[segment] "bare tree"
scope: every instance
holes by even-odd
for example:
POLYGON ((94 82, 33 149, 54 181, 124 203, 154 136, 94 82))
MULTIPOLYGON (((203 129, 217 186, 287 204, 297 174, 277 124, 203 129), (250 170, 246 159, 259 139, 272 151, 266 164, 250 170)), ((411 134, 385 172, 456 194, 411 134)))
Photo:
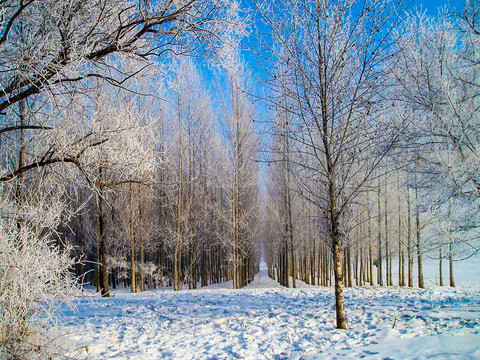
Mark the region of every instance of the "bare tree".
MULTIPOLYGON (((312 2, 296 1, 280 1, 274 5, 258 2, 257 6, 270 32, 273 43, 269 50, 273 59, 287 67, 287 80, 282 87, 295 106, 286 110, 295 115, 296 134, 292 135, 293 140, 303 145, 303 158, 311 157, 314 162, 303 162, 302 177, 313 179, 322 185, 324 190, 317 192, 305 187, 302 191, 316 204, 328 230, 328 246, 332 251, 334 262, 337 328, 346 329, 343 299, 343 279, 342 258, 344 242, 344 217, 347 210, 372 176, 374 170, 397 139, 399 128, 392 127, 387 108, 380 101, 380 92, 385 89, 384 71, 390 53, 387 47, 391 44, 390 32, 398 21, 394 5, 384 1, 370 1, 359 4, 349 0, 334 2, 317 0, 312 2), (287 18, 283 17, 285 13, 292 14, 287 18)), ((273 83, 278 84, 279 79, 272 73, 273 83)))

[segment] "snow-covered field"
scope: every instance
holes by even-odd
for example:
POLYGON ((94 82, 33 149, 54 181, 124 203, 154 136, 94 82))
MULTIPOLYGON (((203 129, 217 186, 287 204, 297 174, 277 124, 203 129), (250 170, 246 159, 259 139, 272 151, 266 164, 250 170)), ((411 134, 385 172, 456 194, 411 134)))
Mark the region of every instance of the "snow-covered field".
MULTIPOLYGON (((455 289, 432 286, 425 290, 398 288, 363 287, 345 290, 345 303, 349 330, 341 331, 334 328, 334 306, 333 289, 301 285, 296 289, 282 288, 262 271, 246 289, 230 290, 231 282, 200 289, 177 292, 167 289, 130 294, 125 290, 113 291, 114 298, 102 299, 87 291, 86 297, 75 300, 76 311, 63 307, 66 342, 75 358, 104 359, 335 359, 341 358, 360 359, 480 359, 480 289, 478 276, 455 289)), ((470 272, 477 273, 479 269, 473 268, 470 272)))

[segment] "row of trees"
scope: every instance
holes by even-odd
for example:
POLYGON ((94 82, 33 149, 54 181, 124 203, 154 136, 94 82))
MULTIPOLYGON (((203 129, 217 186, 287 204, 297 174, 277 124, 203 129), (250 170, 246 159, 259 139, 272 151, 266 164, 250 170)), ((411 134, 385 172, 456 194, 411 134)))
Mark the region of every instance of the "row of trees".
MULTIPOLYGON (((109 287, 130 286, 132 292, 149 288, 168 285, 179 291, 186 285, 190 288, 231 280, 235 289, 242 287, 252 280, 258 261, 258 171, 254 161, 257 151, 257 143, 251 119, 255 115, 241 87, 242 75, 233 78, 228 71, 224 86, 231 91, 221 100, 222 116, 216 119, 212 109, 213 104, 208 91, 202 85, 203 81, 194 61, 186 57, 172 62, 164 94, 169 103, 160 108, 151 101, 140 105, 149 112, 161 112, 163 116, 150 115, 138 129, 140 133, 136 137, 132 125, 125 133, 125 143, 115 139, 114 156, 122 156, 127 170, 135 172, 136 180, 123 180, 124 174, 116 167, 112 172, 110 160, 101 170, 104 180, 96 194, 89 189, 73 206, 76 210, 88 198, 81 213, 75 217, 63 234, 77 245, 78 255, 87 259, 86 266, 77 268, 77 276, 85 275, 85 281, 95 285, 103 296, 109 296, 109 287), (147 147, 147 152, 134 158, 131 152, 124 152, 131 146, 137 150, 147 147), (141 177, 140 164, 145 172, 141 177)), ((112 150, 104 146, 100 151, 101 156, 108 157, 112 150)), ((236 58, 234 68, 239 68, 236 58)))
MULTIPOLYGON (((423 193, 418 189, 403 185, 406 177, 398 178, 392 182, 382 178, 378 179, 377 189, 368 191, 361 195, 349 214, 342 257, 342 279, 345 286, 370 284, 407 286, 411 287, 415 284, 421 288, 425 287, 423 276, 423 256, 439 259, 439 284, 443 286, 443 260, 448 259, 449 286, 455 286, 453 267, 453 261, 460 261, 476 252, 477 247, 473 241, 464 243, 465 239, 458 241, 458 233, 453 237, 441 237, 445 224, 434 217, 421 202, 423 193)), ((296 194, 289 213, 283 213, 289 206, 283 197, 286 193, 278 192, 278 182, 272 181, 269 198, 281 203, 270 203, 268 233, 264 244, 270 277, 277 279, 282 285, 295 287, 295 280, 299 279, 308 284, 327 286, 332 285, 333 277, 332 273, 331 250, 325 243, 326 234, 318 233, 318 229, 322 227, 314 208, 307 200, 296 194), (288 223, 292 223, 292 232, 285 232, 289 227, 288 223)))
POLYGON ((342 287, 362 283, 393 285, 393 273, 398 272, 398 285, 413 286, 413 266, 416 261, 417 285, 424 288, 422 262, 424 255, 439 258, 439 271, 442 278, 442 259, 449 258, 450 285, 454 287, 453 262, 475 254, 479 250, 478 185, 479 153, 478 70, 478 3, 467 1, 462 14, 442 13, 438 19, 428 18, 422 11, 404 12, 397 3, 381 0, 358 2, 347 0, 334 2, 317 0, 312 2, 296 1, 279 1, 274 4, 257 2, 257 7, 265 24, 267 52, 265 61, 272 60, 264 70, 270 73, 266 84, 270 91, 269 102, 272 109, 267 225, 264 247, 270 275, 286 286, 295 285, 296 279, 309 283, 335 286, 337 328, 346 328, 342 287), (392 258, 399 262, 394 270, 392 258))
POLYGON ((103 296, 109 296, 109 287, 130 286, 131 292, 169 284, 177 291, 186 285, 193 287, 232 279, 236 289, 252 281, 258 259, 258 170, 254 161, 258 148, 252 121, 256 111, 245 95, 248 85, 238 48, 240 39, 245 33, 245 21, 236 2, 219 0, 205 1, 162 1, 104 0, 88 2, 74 0, 36 1, 11 0, 0 3, 0 165, 0 358, 46 357, 54 351, 49 331, 55 322, 51 316, 59 302, 76 293, 78 284, 91 282, 103 296), (208 71, 189 55, 208 55, 214 67, 208 71), (202 79, 208 76, 217 80, 219 86, 207 88, 202 79))

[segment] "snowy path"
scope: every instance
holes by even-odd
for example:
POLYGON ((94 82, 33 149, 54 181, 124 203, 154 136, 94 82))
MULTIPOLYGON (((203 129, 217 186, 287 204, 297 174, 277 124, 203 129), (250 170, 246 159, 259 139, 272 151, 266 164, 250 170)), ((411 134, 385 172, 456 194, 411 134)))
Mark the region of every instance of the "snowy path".
POLYGON ((358 288, 345 290, 345 298, 349 331, 334 330, 333 289, 303 286, 297 289, 284 289, 262 272, 246 289, 230 290, 231 283, 216 285, 201 289, 178 292, 159 290, 136 294, 118 292, 110 299, 86 298, 75 300, 76 313, 64 307, 64 319, 70 347, 79 349, 75 356, 87 356, 86 347, 88 347, 88 359, 335 359, 340 358, 359 359, 480 359, 480 288, 413 290, 393 288, 358 288))

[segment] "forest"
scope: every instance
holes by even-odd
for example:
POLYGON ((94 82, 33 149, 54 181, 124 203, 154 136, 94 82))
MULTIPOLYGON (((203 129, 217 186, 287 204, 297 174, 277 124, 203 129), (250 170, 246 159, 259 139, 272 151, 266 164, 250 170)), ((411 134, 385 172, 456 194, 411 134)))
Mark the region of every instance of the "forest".
POLYGON ((125 289, 140 299, 143 293, 171 289, 174 294, 228 282, 233 289, 242 289, 253 283, 262 263, 269 277, 284 288, 323 287, 332 292, 333 329, 349 329, 344 290, 367 287, 387 291, 391 287, 425 289, 423 261, 435 261, 438 273, 435 285, 455 288, 454 268, 476 258, 480 245, 480 1, 467 0, 459 6, 425 10, 420 3, 385 0, 90 0, 1 0, 0 13, 0 359, 61 358, 52 333, 61 327, 57 309, 87 294, 103 299, 125 289))

